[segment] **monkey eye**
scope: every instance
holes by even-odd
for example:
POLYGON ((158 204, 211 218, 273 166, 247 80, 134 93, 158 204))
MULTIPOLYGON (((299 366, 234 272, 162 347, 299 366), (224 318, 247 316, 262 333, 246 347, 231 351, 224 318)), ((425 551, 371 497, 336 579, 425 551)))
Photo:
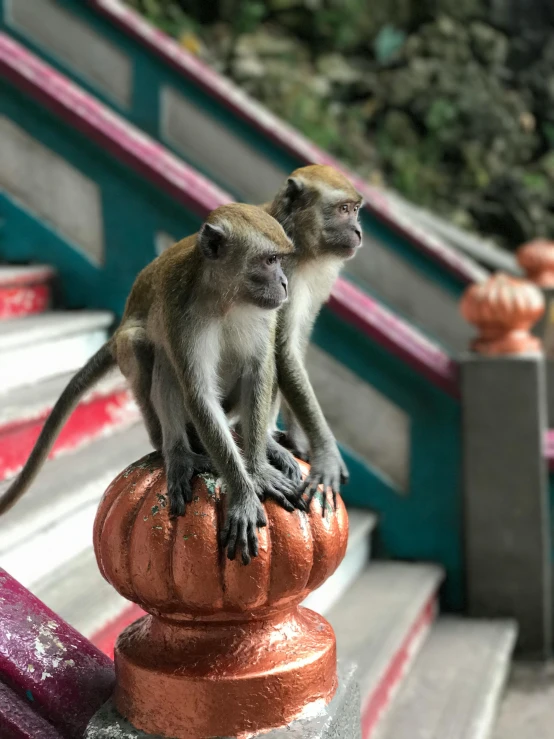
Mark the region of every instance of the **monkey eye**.
POLYGON ((272 265, 277 263, 279 260, 279 259, 278 255, 274 255, 276 254, 270 256, 266 259, 266 263, 269 265, 272 265))
POLYGON ((349 211, 349 205, 347 204, 342 204, 341 207, 341 211, 345 213, 348 213, 349 211))
POLYGON ((354 208, 354 212, 356 213, 358 212, 360 207, 359 205, 355 205, 354 208))

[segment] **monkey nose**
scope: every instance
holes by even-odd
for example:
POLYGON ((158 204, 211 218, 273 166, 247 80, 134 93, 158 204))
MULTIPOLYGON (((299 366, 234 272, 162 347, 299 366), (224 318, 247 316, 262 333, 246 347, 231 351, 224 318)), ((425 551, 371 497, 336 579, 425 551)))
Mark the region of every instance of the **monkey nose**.
POLYGON ((286 296, 288 293, 288 282, 286 278, 282 278, 281 280, 281 284, 284 290, 286 296))
POLYGON ((357 226, 354 230, 360 241, 361 243, 362 237, 362 232, 360 228, 358 227, 357 226))

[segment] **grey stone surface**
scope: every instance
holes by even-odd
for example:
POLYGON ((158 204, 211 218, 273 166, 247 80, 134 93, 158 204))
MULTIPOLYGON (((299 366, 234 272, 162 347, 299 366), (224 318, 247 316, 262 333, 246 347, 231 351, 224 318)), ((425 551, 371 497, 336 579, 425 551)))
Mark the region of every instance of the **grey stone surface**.
POLYGON ((457 298, 445 288, 438 285, 391 249, 382 245, 366 232, 363 247, 355 258, 347 263, 344 272, 358 281, 366 284, 375 295, 379 296, 396 311, 420 327, 429 335, 439 340, 452 351, 465 351, 474 331, 460 315, 457 298))
POLYGON ((513 665, 505 696, 500 708, 495 727, 491 739, 552 739, 554 728, 554 661, 544 664, 534 663, 517 663, 513 665))
POLYGON ((434 627, 409 673, 402 684, 391 708, 378 727, 371 739, 483 739, 489 736, 508 671, 516 632, 514 624, 509 622, 490 622, 448 617, 440 619, 434 627))
POLYGON ((410 418, 402 409, 326 352, 312 344, 308 348, 306 361, 311 381, 326 418, 339 442, 356 452, 387 477, 401 493, 407 492, 410 476, 411 426, 410 418))
POLYGON ((206 171, 224 187, 241 198, 250 202, 259 203, 271 199, 285 181, 290 172, 275 165, 238 136, 228 127, 170 86, 164 86, 161 93, 161 117, 160 130, 165 141, 185 156, 188 161, 206 171))
MULTIPOLYGON (((356 668, 350 664, 339 664, 339 686, 335 696, 329 705, 312 717, 296 721, 285 728, 262 733, 259 737, 265 739, 361 739, 360 710, 360 696, 355 676, 356 668)), ((165 739, 136 729, 127 721, 120 716, 110 701, 101 708, 89 723, 84 739, 165 739)), ((198 739, 218 739, 218 738, 199 737, 198 739)), ((230 737, 224 737, 219 739, 233 739, 230 737)))
MULTIPOLYGON (((98 185, 67 161, 46 147, 6 116, 0 116, 0 187, 23 203, 31 211, 52 224, 92 261, 98 265, 104 263, 104 231, 101 195, 98 185)), ((34 6, 31 2, 31 13, 34 6)))
MULTIPOLYGON (((441 569, 431 565, 416 565, 388 562, 376 562, 371 564, 356 582, 326 616, 335 630, 339 653, 356 662, 359 667, 358 679, 360 686, 363 705, 374 695, 393 659, 403 647, 418 618, 437 592, 442 579, 441 569)), ((419 638, 409 655, 413 658, 421 642, 419 638)))
POLYGON ((476 616, 514 618, 518 623, 520 632, 519 647, 523 652, 540 656, 548 654, 552 645, 552 597, 548 484, 546 464, 543 455, 543 443, 546 426, 546 398, 544 360, 538 356, 494 359, 473 356, 462 359, 464 489, 467 590, 469 613, 476 616))
POLYGON ((6 0, 6 12, 8 23, 24 35, 52 53, 94 85, 100 91, 125 108, 130 104, 133 74, 132 60, 119 49, 93 30, 92 26, 84 22, 52 0, 6 0))

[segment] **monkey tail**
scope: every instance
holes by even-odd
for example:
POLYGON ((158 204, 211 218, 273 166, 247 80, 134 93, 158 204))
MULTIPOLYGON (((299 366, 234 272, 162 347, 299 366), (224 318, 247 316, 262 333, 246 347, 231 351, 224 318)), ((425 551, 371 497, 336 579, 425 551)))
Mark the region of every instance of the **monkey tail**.
POLYGON ((79 370, 66 387, 54 406, 43 427, 36 443, 27 461, 18 476, 0 497, 0 515, 6 513, 28 489, 48 456, 56 438, 70 415, 85 392, 97 382, 116 364, 111 351, 110 342, 106 342, 83 368, 79 370))

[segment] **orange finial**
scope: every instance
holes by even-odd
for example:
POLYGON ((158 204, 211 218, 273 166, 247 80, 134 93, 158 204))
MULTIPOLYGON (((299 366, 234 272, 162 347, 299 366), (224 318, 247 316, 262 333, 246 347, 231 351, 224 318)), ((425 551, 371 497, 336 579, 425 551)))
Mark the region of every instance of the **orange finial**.
POLYGON ((120 594, 140 605, 148 613, 121 633, 115 651, 117 682, 114 698, 118 711, 136 727, 152 734, 192 739, 199 737, 248 735, 288 724, 309 704, 319 700, 329 702, 336 690, 336 648, 333 628, 320 616, 298 604, 333 573, 345 555, 348 535, 348 518, 342 500, 323 517, 321 500, 314 499, 310 513, 288 513, 271 501, 264 504, 269 525, 259 531, 260 554, 248 565, 225 559, 218 544, 219 533, 225 514, 226 497, 216 487, 215 480, 205 475, 194 481, 193 500, 183 518, 171 519, 168 514, 165 474, 161 457, 153 453, 134 464, 117 477, 105 494, 98 511, 94 534, 95 551, 101 572, 120 594))
POLYGON ((518 262, 525 272, 529 280, 543 288, 554 288, 554 242, 546 239, 536 239, 525 244, 518 249, 517 254, 518 262))
POLYGON ((503 355, 522 354, 541 350, 541 341, 530 334, 530 330, 544 312, 545 307, 543 293, 530 282, 503 274, 496 274, 483 283, 477 283, 469 287, 463 295, 460 308, 465 319, 477 327, 479 333, 477 338, 473 341, 471 347, 473 351, 486 355, 503 355))

